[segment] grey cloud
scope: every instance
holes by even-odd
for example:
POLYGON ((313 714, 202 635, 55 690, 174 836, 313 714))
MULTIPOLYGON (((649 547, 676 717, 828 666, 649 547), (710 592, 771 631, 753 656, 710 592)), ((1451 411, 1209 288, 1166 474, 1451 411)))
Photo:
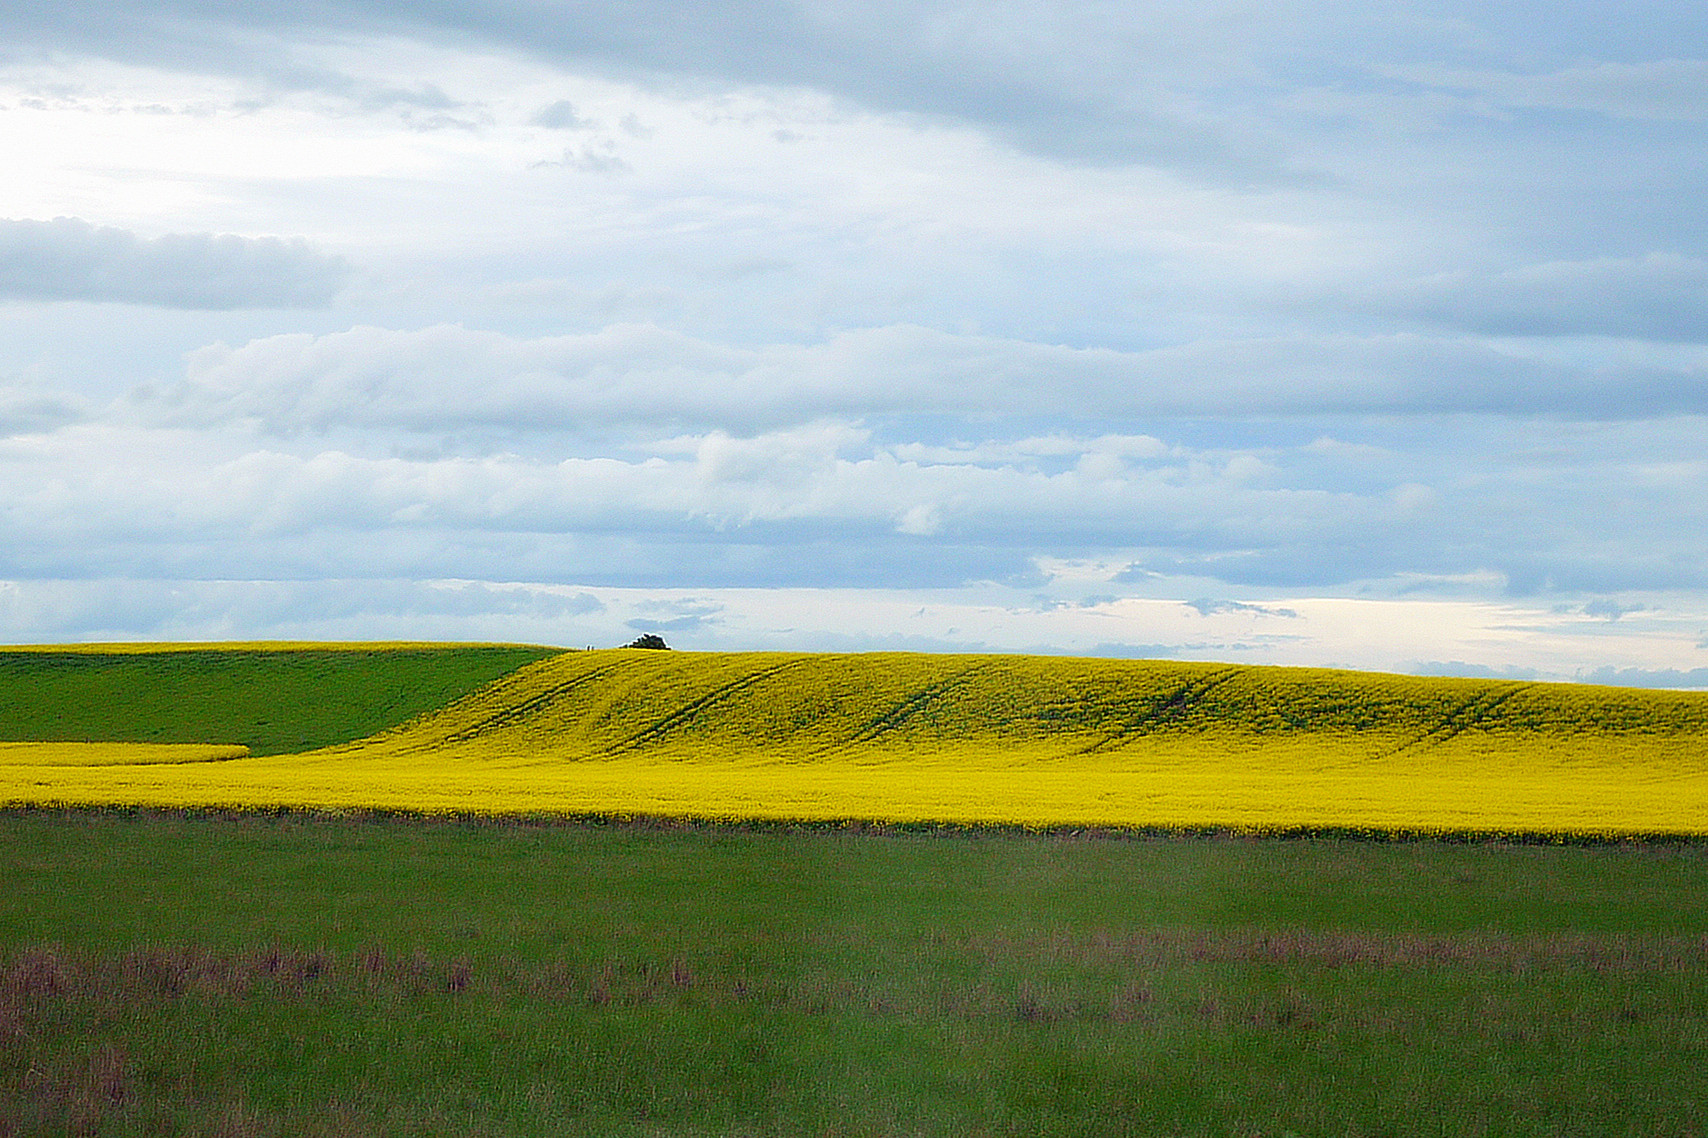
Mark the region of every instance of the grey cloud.
MULTIPOLYGON (((1519 543, 1525 535, 1514 519, 1505 527, 1513 536, 1511 551, 1489 548, 1483 563, 1494 567, 1507 577, 1506 595, 1515 598, 1529 598, 1555 593, 1575 593, 1614 590, 1670 589, 1694 590, 1708 588, 1708 566, 1684 556, 1682 548, 1690 542, 1681 530, 1669 535, 1661 526, 1644 526, 1644 545, 1651 549, 1667 549, 1670 555, 1664 559, 1650 552, 1637 553, 1630 542, 1624 550, 1613 548, 1589 549, 1581 548, 1545 550, 1534 544, 1522 548, 1519 543)), ((1606 524, 1617 524, 1618 518, 1606 518, 1606 524)))
POLYGON ((625 622, 626 627, 641 632, 653 633, 674 632, 690 632, 697 631, 707 624, 717 624, 716 619, 690 615, 663 620, 644 618, 634 618, 625 622))
POLYGON ((1541 677, 1535 668, 1511 666, 1499 668, 1459 661, 1432 661, 1414 665, 1407 670, 1412 674, 1423 676, 1464 677, 1531 681, 1541 677))
MULTIPOLYGON (((1434 210, 1442 178, 1458 187, 1465 163, 1481 165, 1483 181, 1511 182, 1537 230, 1582 223, 1582 177, 1564 200, 1543 204, 1526 179, 1561 156, 1548 152, 1511 161, 1503 147, 1456 155, 1423 146, 1407 124, 1441 103, 1455 106, 1451 132, 1472 116, 1489 125, 1514 116, 1509 108, 1590 108, 1609 115, 1688 122, 1708 38, 1677 2, 1635 0, 1616 8, 1556 0, 1490 6, 1459 0, 1378 10, 1346 0, 1163 0, 1098 4, 1020 0, 974 5, 959 0, 834 4, 816 0, 750 0, 707 7, 678 0, 634 0, 623 5, 542 5, 516 0, 452 6, 421 0, 325 0, 301 5, 220 0, 66 0, 7 14, 14 54, 83 53, 189 69, 244 74, 284 89, 317 89, 365 106, 374 94, 349 76, 295 61, 332 36, 413 37, 439 44, 527 53, 562 68, 673 88, 806 87, 876 111, 965 124, 1026 151, 1075 164, 1146 164, 1176 171, 1195 183, 1345 190, 1362 180, 1355 154, 1412 174, 1445 157, 1449 165, 1419 178, 1412 206, 1434 210), (1301 113, 1300 87, 1379 98, 1407 89, 1349 138, 1343 115, 1301 113)), ((475 118, 410 113, 404 118, 422 128, 471 125, 475 118)), ((566 164, 611 168, 611 156, 576 149, 566 164)), ((1681 150, 1664 144, 1632 149, 1634 165, 1681 150)))
MULTIPOLYGON (((761 572, 793 560, 794 572, 862 574, 876 581, 911 574, 922 559, 998 580, 1029 549, 1130 544, 1143 535, 1189 549, 1246 548, 1313 536, 1394 533, 1410 520, 1387 501, 1246 485, 1238 461, 1192 462, 1122 475, 903 463, 846 427, 827 424, 745 440, 715 434, 658 446, 643 458, 548 460, 501 456, 408 462, 327 451, 303 456, 264 450, 218 459, 198 454, 198 436, 119 433, 104 426, 62 432, 48 445, 0 450, 5 489, 0 498, 0 573, 42 573, 97 546, 116 558, 182 559, 211 567, 262 555, 259 550, 316 549, 322 574, 346 577, 355 566, 432 550, 433 564, 447 565, 465 545, 483 577, 518 564, 517 541, 549 551, 559 535, 607 535, 653 546, 698 541, 761 572), (326 542, 331 533, 373 535, 374 540, 326 542)), ((676 550, 676 566, 701 566, 709 555, 676 550)), ((665 620, 705 613, 674 608, 640 616, 665 620)))
POLYGON ((564 100, 559 100, 543 108, 530 119, 531 124, 551 129, 579 130, 588 128, 593 125, 582 117, 571 102, 564 100))
POLYGON ((448 325, 407 332, 368 327, 322 336, 292 334, 195 352, 185 381, 165 392, 139 392, 132 398, 139 413, 158 421, 187 424, 251 421, 280 434, 345 427, 443 431, 479 424, 528 431, 566 431, 613 423, 677 424, 751 431, 839 416, 958 414, 973 406, 986 414, 1065 417, 1230 416, 1386 413, 1403 415, 1482 412, 1638 417, 1708 411, 1708 375, 1698 370, 1576 368, 1506 354, 1469 340, 1403 335, 1376 337, 1327 336, 1203 343, 1145 352, 1071 348, 986 337, 956 336, 908 325, 852 331, 814 345, 725 346, 647 325, 616 325, 593 334, 525 340, 448 325))
POLYGON ((1641 604, 1624 605, 1610 599, 1601 599, 1584 604, 1580 610, 1584 615, 1603 617, 1611 623, 1630 613, 1643 611, 1645 606, 1641 604))
MULTIPOLYGON (((1706 501, 1698 421, 1656 424, 1483 421, 1446 417, 1379 427, 1392 465, 1382 481, 1371 481, 1363 447, 1321 448, 1322 422, 1292 427, 1298 440, 1212 450, 1160 441, 1117 461, 1094 433, 1077 441, 1084 460, 1037 464, 1030 452, 1072 450, 1063 434, 1016 446, 1009 461, 948 450, 907 460, 877 430, 832 421, 742 438, 719 432, 624 441, 604 455, 562 458, 560 441, 519 453, 390 458, 332 449, 319 439, 261 449, 245 432, 140 429, 108 418, 0 445, 0 575, 405 574, 425 564, 444 576, 615 584, 955 584, 969 580, 1021 581, 1034 555, 1132 562, 1115 580, 1150 588, 1156 576, 1191 579, 1196 612, 1244 611, 1221 590, 1346 588, 1351 583, 1477 575, 1485 597, 1509 588, 1573 600, 1707 585, 1699 539, 1706 501)), ((712 614, 675 606, 624 614, 653 621, 712 614)), ((1248 426, 1254 436, 1282 430, 1272 423, 1248 426)))
MULTIPOLYGON (((1185 531, 1170 535, 1158 530, 1143 535, 1166 550, 1146 558, 1145 567, 1155 572, 1209 579, 1234 587, 1296 589, 1342 588, 1357 581, 1383 578, 1395 572, 1437 567, 1431 551, 1395 533, 1393 523, 1359 537, 1347 532, 1353 527, 1340 525, 1312 526, 1295 517, 1287 528, 1301 527, 1301 537, 1267 541, 1256 548, 1238 548, 1238 543, 1208 530, 1185 531)), ((1124 580, 1143 580, 1134 574, 1124 580)))
POLYGON ((952 639, 927 635, 875 630, 857 634, 808 628, 769 631, 764 640, 767 647, 781 650, 839 652, 897 652, 976 653, 997 651, 993 645, 974 639, 952 639))
POLYGON ((1104 642, 1096 645, 1085 654, 1092 656, 1121 659, 1171 659, 1178 658, 1188 649, 1184 646, 1171 644, 1135 644, 1104 642))
POLYGON ((76 301, 109 302, 192 309, 228 309, 270 307, 312 307, 326 304, 344 283, 349 269, 342 260, 316 252, 305 241, 204 234, 174 234, 146 240, 126 230, 92 225, 79 219, 62 217, 51 221, 0 220, 0 298, 33 301, 76 301))
POLYGON ((1578 674, 1580 682, 1615 686, 1668 689, 1708 689, 1708 666, 1685 670, 1675 669, 1650 669, 1606 666, 1578 674))
POLYGON ((1508 71, 1432 68, 1399 69, 1397 73, 1435 87, 1454 89, 1484 97, 1503 107, 1592 112, 1622 119, 1649 119, 1699 122, 1708 119, 1708 60, 1669 58, 1630 63, 1610 61, 1543 72, 1523 73, 1508 71))
POLYGON ((603 612, 606 606, 597 598, 586 592, 569 593, 528 587, 510 587, 475 581, 434 583, 430 588, 409 590, 406 603, 399 606, 402 611, 469 616, 498 614, 524 616, 550 620, 603 612))
POLYGON ((336 114, 395 112, 407 126, 430 129, 437 125, 475 126, 486 120, 483 109, 453 98, 435 83, 424 83, 411 87, 372 82, 320 66, 295 64, 284 58, 272 58, 262 71, 271 90, 250 97, 239 104, 239 109, 247 110, 265 105, 281 91, 311 91, 340 101, 345 107, 324 108, 336 114), (461 118, 450 113, 457 111, 465 112, 461 118))
POLYGON ((638 611, 650 613, 660 613, 675 616, 686 616, 709 617, 725 611, 726 605, 717 602, 701 599, 673 599, 669 600, 643 600, 634 602, 634 608, 638 611))
MULTIPOLYGON (((1566 621, 1584 638, 1636 636, 1666 618, 1584 608, 1585 597, 1708 583, 1701 551, 1708 499, 1701 449, 1708 393, 1708 283, 1702 201, 1702 9, 1681 3, 1316 3, 786 3, 573 5, 177 0, 7 6, 14 59, 48 47, 261 76, 267 87, 324 92, 292 109, 375 112, 422 127, 474 123, 485 110, 454 98, 491 81, 439 48, 530 50, 563 67, 700 96, 750 84, 805 84, 837 98, 769 101, 776 113, 847 117, 845 102, 973 126, 1035 152, 1081 162, 1160 162, 1240 188, 1298 166, 1333 172, 1307 192, 1214 193, 1139 171, 1048 171, 959 137, 932 151, 950 203, 970 172, 1014 171, 991 216, 892 216, 881 206, 900 152, 870 147, 852 159, 877 220, 851 222, 782 182, 694 199, 705 180, 642 175, 598 188, 634 211, 592 233, 569 223, 516 259, 514 185, 478 186, 487 241, 407 215, 393 263, 420 274, 387 296, 365 296, 363 322, 507 324, 513 335, 444 326, 255 338, 289 323, 108 309, 90 337, 143 346, 106 375, 159 376, 190 343, 233 342, 196 353, 182 383, 156 383, 103 414, 53 392, 0 383, 0 436, 0 491, 0 572, 440 574, 633 584, 920 583, 1021 579, 1033 553, 1097 558, 1195 577, 1177 596, 1208 615, 1248 585, 1322 588, 1410 574, 1420 595, 1453 588, 1562 598, 1608 622, 1566 621), (639 324, 529 339, 588 317, 577 299, 469 308, 458 288, 515 272, 632 294, 623 307, 700 333, 639 324), (369 83, 310 67, 368 36, 429 39, 445 90, 388 72, 369 83), (1365 117, 1302 107, 1301 87, 1367 98, 1365 117), (1565 336, 1645 343, 1516 344, 1510 339, 1565 336), (740 274, 788 262, 787 280, 740 274)), ((69 221, 70 237, 0 268, 0 289, 166 304, 324 303, 345 270, 299 245, 266 246, 287 263, 258 269, 263 244, 201 235, 174 247, 69 221), (238 241, 233 282, 196 260, 238 241)), ((687 611, 579 612, 572 598, 465 590, 396 602, 397 618, 565 621, 680 621, 687 611)), ((597 111, 611 135, 534 132, 537 150, 592 169, 644 151, 614 98, 597 111)), ((251 209, 318 209, 396 188, 343 180, 237 187, 251 209)), ((422 172, 397 208, 451 208, 497 138, 469 142, 465 173, 422 172)), ((516 116, 567 133, 583 116, 530 79, 516 116)), ((40 245, 58 222, 0 226, 40 245)), ((673 150, 678 119, 660 109, 658 151, 673 150)), ((331 232, 357 215, 316 212, 331 232)))
POLYGON ((668 632, 689 634, 714 629, 723 623, 721 615, 726 609, 722 604, 691 600, 655 601, 643 601, 634 602, 633 608, 641 612, 660 614, 655 616, 638 616, 625 621, 625 627, 638 632, 659 634, 668 632))
POLYGON ((464 104, 452 98, 436 85, 425 84, 415 89, 389 87, 368 89, 360 91, 360 100, 365 109, 375 109, 403 107, 435 111, 448 111, 462 108, 464 104))
POLYGON ((559 166, 587 173, 606 174, 620 174, 631 170, 629 164, 616 153, 614 145, 608 143, 604 146, 585 145, 565 148, 561 160, 535 163, 536 167, 559 166))
POLYGON ((454 99, 436 84, 426 83, 412 88, 371 82, 326 67, 293 65, 283 51, 258 56, 253 70, 266 81, 266 92, 241 101, 238 110, 249 110, 268 104, 281 92, 312 92, 333 102, 322 109, 334 115, 345 116, 390 112, 406 128, 417 131, 456 130, 478 130, 493 123, 491 113, 482 106, 454 99))
POLYGON ((79 580, 0 580, 0 627, 13 642, 121 639, 212 639, 242 637, 258 631, 281 638, 330 639, 380 637, 466 639, 471 630, 498 639, 533 642, 580 641, 578 630, 589 617, 597 619, 606 606, 590 593, 469 581, 436 582, 402 578, 330 578, 318 580, 229 579, 225 580, 117 577, 79 580))
POLYGON ((636 0, 616 10, 602 5, 542 7, 515 0, 451 7, 421 1, 331 0, 304 5, 191 0, 69 0, 61 6, 16 14, 10 34, 19 43, 208 69, 278 72, 277 52, 257 49, 254 32, 305 38, 324 33, 408 34, 497 46, 628 77, 816 88, 869 107, 971 122, 1033 151, 1089 162, 1147 161, 1247 179, 1281 174, 1286 157, 1263 129, 1210 112, 1210 105, 1262 90, 1263 57, 1272 51, 1315 52, 1338 55, 1347 37, 1371 34, 1372 22, 1336 19, 1347 5, 1258 5, 1245 0, 1070 6, 1035 0, 976 6, 940 2, 849 5, 763 0, 708 6, 673 0, 636 0))
POLYGON ((1187 607, 1194 609, 1204 616, 1228 612, 1240 612, 1258 615, 1297 619, 1299 615, 1294 609, 1226 600, 1200 599, 1186 603, 1187 607))
POLYGON ((1641 257, 1545 262, 1493 273, 1457 273, 1399 283, 1382 290, 1382 309, 1395 315, 1428 320, 1489 334, 1525 336, 1596 335, 1697 342, 1708 340, 1708 260, 1674 253, 1652 253, 1641 257))
POLYGON ((0 380, 0 437, 54 430, 85 418, 89 410, 83 401, 59 392, 46 390, 32 384, 12 383, 0 380))
POLYGON ((1345 0, 1197 0, 1079 4, 1026 0, 973 5, 953 0, 835 4, 814 0, 754 0, 710 6, 678 0, 634 0, 623 5, 541 5, 515 0, 451 6, 420 0, 324 0, 302 4, 216 0, 67 0, 53 5, 10 5, 7 31, 19 52, 80 52, 204 70, 246 71, 300 87, 314 76, 290 73, 275 37, 310 41, 328 34, 401 35, 527 52, 556 63, 626 77, 692 84, 805 86, 869 107, 968 122, 1026 149, 1082 163, 1149 162, 1236 184, 1307 177, 1280 98, 1302 78, 1369 88, 1432 68, 1415 80, 1521 107, 1591 107, 1611 114, 1686 118, 1699 88, 1704 29, 1685 4, 1637 0, 1615 7, 1557 0, 1491 5, 1454 0, 1398 14, 1345 0))

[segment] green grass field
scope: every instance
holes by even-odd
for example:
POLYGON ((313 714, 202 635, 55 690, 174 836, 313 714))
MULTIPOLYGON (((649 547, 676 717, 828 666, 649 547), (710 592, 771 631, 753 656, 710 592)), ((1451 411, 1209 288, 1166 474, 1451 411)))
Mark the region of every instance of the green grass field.
POLYGON ((1128 840, 855 832, 24 812, 0 817, 0 1135, 767 1135, 1686 1136, 1708 1129, 1708 847, 1574 846, 1215 839, 1128 840))
POLYGON ((181 646, 115 645, 0 649, 0 741, 83 741, 246 745, 255 756, 305 751, 363 737, 440 707, 517 668, 556 652, 549 648, 491 645, 185 645, 181 646))
POLYGON ((1035 658, 577 652, 511 646, 249 645, 12 650, 0 653, 0 801, 121 807, 0 812, 0 1138, 25 1135, 688 1135, 1701 1136, 1708 1117, 1708 845, 1119 837, 1122 827, 1273 829, 1304 822, 1373 832, 1708 833, 1708 700, 1697 694, 1173 663, 1035 658), (917 826, 544 822, 527 814, 901 819, 917 826), (1037 822, 1110 828, 1029 834, 1037 822))

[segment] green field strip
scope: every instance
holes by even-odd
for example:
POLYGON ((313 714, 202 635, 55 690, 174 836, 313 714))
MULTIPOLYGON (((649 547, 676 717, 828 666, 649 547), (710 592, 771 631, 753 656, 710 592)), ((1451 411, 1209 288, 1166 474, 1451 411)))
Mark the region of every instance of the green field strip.
POLYGON ((52 655, 149 655, 185 652, 202 652, 208 650, 262 652, 360 652, 457 648, 536 648, 541 646, 503 642, 382 641, 308 641, 269 640, 265 641, 186 641, 104 642, 3 645, 0 651, 52 655))
POLYGON ((0 649, 0 740, 58 742, 239 743, 259 756, 304 751, 365 737, 449 703, 520 666, 557 653, 559 649, 510 645, 201 644, 181 645, 30 647, 0 649))

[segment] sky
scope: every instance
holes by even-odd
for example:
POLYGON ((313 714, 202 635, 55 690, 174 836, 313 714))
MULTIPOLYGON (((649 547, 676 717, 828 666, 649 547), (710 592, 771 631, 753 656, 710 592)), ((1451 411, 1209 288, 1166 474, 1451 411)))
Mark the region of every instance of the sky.
POLYGON ((1052 652, 1708 688, 1708 8, 1682 0, 1037 2, 604 2, 365 0, 0 0, 0 641, 408 638, 612 646, 655 631, 677 648, 1052 652))

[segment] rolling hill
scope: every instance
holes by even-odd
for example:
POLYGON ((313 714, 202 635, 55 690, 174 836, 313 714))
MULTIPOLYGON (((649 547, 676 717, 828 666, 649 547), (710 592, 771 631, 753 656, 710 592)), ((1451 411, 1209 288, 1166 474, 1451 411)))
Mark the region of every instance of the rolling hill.
MULTIPOLYGON (((461 662, 461 693, 415 691, 413 717, 397 714, 409 701, 394 695, 380 728, 294 753, 200 762, 18 762, 0 767, 0 799, 17 802, 345 808, 987 824, 1340 829, 1604 834, 1708 832, 1708 695, 1689 693, 1256 666, 1023 656, 663 652, 625 649, 544 654, 542 649, 488 649, 461 662), (497 675, 471 683, 475 661, 497 675)), ((160 702, 134 695, 138 742, 247 742, 205 709, 199 740, 143 733, 144 710, 160 702)), ((404 650, 371 649, 362 669, 427 666, 404 650)), ((353 699, 334 668, 323 678, 328 705, 353 699)), ((306 681, 289 698, 297 709, 319 703, 306 681)), ((254 724, 254 692, 235 702, 254 724)), ((212 648, 205 669, 227 667, 212 648)))

